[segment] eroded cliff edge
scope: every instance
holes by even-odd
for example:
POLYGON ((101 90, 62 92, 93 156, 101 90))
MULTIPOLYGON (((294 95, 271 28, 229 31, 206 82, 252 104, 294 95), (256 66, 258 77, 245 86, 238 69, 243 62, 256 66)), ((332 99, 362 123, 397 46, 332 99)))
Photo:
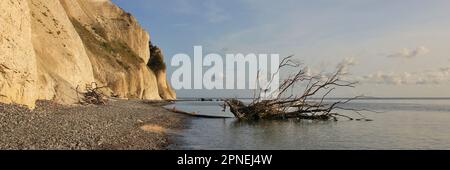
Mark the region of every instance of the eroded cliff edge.
POLYGON ((76 87, 96 82, 101 86, 110 87, 106 91, 109 95, 118 97, 156 100, 165 99, 175 99, 176 95, 167 82, 162 53, 160 49, 150 44, 150 36, 139 24, 135 18, 108 0, 6 0, 0 2, 0 68, 0 102, 21 104, 33 107, 36 100, 53 100, 59 103, 70 104, 78 102, 76 87))

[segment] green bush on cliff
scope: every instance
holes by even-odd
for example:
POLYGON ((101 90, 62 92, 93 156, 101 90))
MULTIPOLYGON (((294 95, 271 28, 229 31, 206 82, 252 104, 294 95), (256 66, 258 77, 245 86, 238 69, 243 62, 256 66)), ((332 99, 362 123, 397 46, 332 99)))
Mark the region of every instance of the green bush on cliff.
POLYGON ((164 61, 164 56, 163 56, 161 51, 160 50, 157 46, 152 45, 152 43, 150 43, 150 58, 148 64, 147 64, 150 69, 156 73, 158 73, 158 72, 166 69, 166 65, 164 61))
MULTIPOLYGON (((79 34, 84 43, 87 48, 94 56, 90 55, 89 56, 91 60, 96 60, 102 62, 107 62, 114 68, 122 68, 126 69, 135 68, 139 68, 140 64, 145 62, 124 42, 116 39, 114 40, 100 40, 90 31, 77 20, 73 18, 71 18, 72 23, 79 34)), ((106 38, 106 31, 99 25, 93 25, 93 31, 101 37, 106 38)))

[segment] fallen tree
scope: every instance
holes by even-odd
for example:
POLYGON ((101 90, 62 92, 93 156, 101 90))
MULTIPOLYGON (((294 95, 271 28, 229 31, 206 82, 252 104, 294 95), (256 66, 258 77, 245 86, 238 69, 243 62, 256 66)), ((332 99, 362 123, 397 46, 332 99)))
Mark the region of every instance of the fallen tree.
POLYGON ((108 97, 102 93, 101 89, 108 87, 98 87, 96 82, 93 83, 89 84, 86 84, 84 92, 80 92, 79 90, 79 86, 76 87, 76 90, 78 98, 80 104, 85 105, 92 105, 90 104, 97 105, 105 105, 108 101, 108 97), (81 98, 80 96, 81 94, 81 98))
MULTIPOLYGON (((359 113, 366 110, 360 110, 344 107, 344 105, 360 97, 355 97, 349 99, 331 102, 325 102, 326 98, 335 90, 339 87, 343 88, 347 87, 352 88, 358 83, 341 79, 343 75, 347 74, 345 69, 345 64, 339 64, 336 70, 331 74, 326 74, 310 75, 305 68, 301 68, 296 74, 291 75, 281 83, 275 96, 269 99, 264 99, 260 96, 268 90, 261 87, 255 91, 255 95, 252 101, 248 104, 236 99, 229 99, 225 100, 224 111, 228 106, 235 117, 241 120, 281 119, 287 119, 292 118, 312 120, 338 120, 338 116, 352 120, 357 120, 372 121, 359 113), (352 111, 358 114, 361 118, 354 118, 337 112, 342 110, 352 111), (296 88, 300 85, 305 86, 303 91, 299 94, 295 94, 296 88)), ((293 61, 291 56, 282 60, 279 67, 278 72, 285 67, 290 67, 299 68, 301 65, 293 61)))
POLYGON ((196 112, 188 112, 181 110, 179 110, 175 107, 171 108, 164 108, 168 111, 175 113, 182 114, 194 117, 205 118, 233 118, 228 116, 211 115, 199 114, 196 112))

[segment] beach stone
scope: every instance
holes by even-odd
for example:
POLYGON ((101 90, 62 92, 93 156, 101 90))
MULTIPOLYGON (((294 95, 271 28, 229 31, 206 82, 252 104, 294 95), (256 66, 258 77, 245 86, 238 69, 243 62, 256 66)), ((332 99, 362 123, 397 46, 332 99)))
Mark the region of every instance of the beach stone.
POLYGON ((130 149, 134 150, 165 149, 169 144, 167 129, 179 129, 184 127, 184 115, 172 113, 159 106, 154 106, 143 102, 139 100, 119 100, 108 103, 106 107, 54 105, 54 103, 47 101, 38 101, 35 110, 30 110, 22 106, 10 104, 0 104, 0 113, 4 114, 0 123, 0 149, 39 150, 89 150, 130 149), (17 121, 26 122, 34 116, 34 120, 27 123, 14 123, 17 121), (116 120, 108 126, 104 126, 111 120, 116 120), (146 123, 137 123, 141 120, 146 123))

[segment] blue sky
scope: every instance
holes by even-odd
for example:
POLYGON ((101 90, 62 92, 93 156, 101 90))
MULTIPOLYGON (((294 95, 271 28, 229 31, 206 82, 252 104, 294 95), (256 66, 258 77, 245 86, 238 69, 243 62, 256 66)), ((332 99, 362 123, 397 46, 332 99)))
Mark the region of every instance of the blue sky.
MULTIPOLYGON (((137 1, 121 0, 112 1, 135 16, 151 35, 152 41, 163 49, 168 62, 177 53, 193 53, 193 45, 202 45, 206 52, 223 53, 278 53, 284 56, 293 54, 314 71, 321 71, 344 60, 350 61, 352 78, 361 82, 358 88, 341 92, 337 95, 348 96, 363 94, 371 96, 430 97, 439 97, 450 96, 450 9, 450 1, 446 0, 340 0, 316 0, 312 1, 300 0, 182 0, 143 0, 137 1)), ((182 92, 178 94, 189 96, 197 92, 182 92)))

